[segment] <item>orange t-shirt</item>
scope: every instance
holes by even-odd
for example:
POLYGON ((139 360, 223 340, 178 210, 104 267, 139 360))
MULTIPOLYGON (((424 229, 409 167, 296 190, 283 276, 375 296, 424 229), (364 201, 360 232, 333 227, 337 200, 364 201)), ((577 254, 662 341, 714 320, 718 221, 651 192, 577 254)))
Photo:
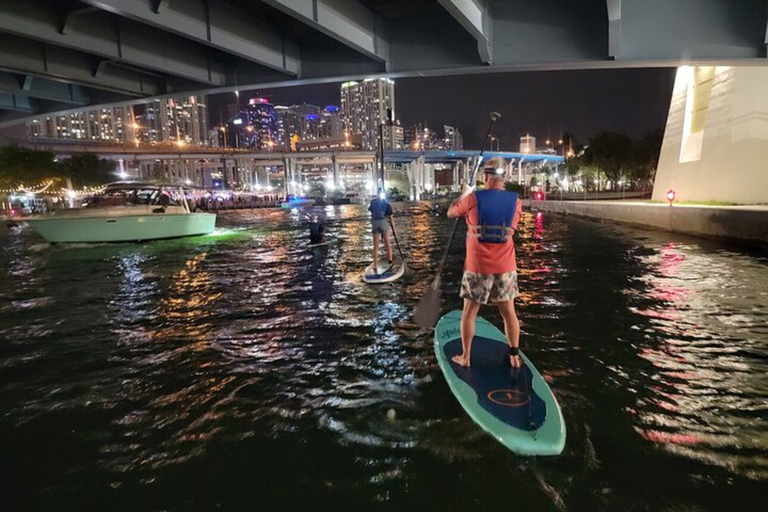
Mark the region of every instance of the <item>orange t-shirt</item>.
MULTIPOLYGON (((504 243, 481 243, 477 237, 467 236, 466 244, 465 270, 476 273, 485 274, 499 274, 517 270, 514 243, 511 238, 504 243)), ((464 216, 468 224, 477 225, 478 221, 478 211, 475 192, 458 201, 453 207, 460 216, 464 216)), ((512 220, 512 228, 517 229, 522 210, 522 202, 518 197, 515 213, 512 220)))

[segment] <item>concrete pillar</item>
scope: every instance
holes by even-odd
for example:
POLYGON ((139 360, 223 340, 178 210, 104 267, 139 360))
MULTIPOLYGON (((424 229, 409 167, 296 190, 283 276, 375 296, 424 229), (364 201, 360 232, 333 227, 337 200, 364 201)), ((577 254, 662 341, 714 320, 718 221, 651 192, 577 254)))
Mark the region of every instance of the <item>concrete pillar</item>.
POLYGON ((435 170, 435 165, 433 164, 428 166, 428 182, 430 189, 433 193, 436 189, 435 170))
POLYGON ((332 181, 334 187, 339 187, 339 164, 337 160, 337 156, 334 152, 332 155, 332 181))
POLYGON ((295 159, 288 157, 283 157, 284 173, 284 194, 295 194, 295 186, 290 183, 295 182, 295 159))
POLYGON ((413 172, 415 179, 415 200, 421 200, 421 195, 424 189, 425 161, 425 156, 420 156, 411 163, 415 167, 413 172))
POLYGON ((452 180, 452 184, 451 188, 452 192, 456 192, 460 191, 459 182, 460 184, 460 176, 462 161, 458 161, 454 162, 452 170, 453 170, 452 180))

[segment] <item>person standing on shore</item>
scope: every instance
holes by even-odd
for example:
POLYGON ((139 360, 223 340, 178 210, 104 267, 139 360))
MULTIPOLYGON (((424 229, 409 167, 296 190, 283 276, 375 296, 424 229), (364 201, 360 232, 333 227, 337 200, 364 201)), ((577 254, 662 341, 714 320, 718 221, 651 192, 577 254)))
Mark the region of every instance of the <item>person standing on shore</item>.
POLYGON ((368 209, 371 213, 372 230, 373 240, 373 252, 374 272, 379 274, 378 263, 378 258, 380 238, 383 238, 385 247, 388 264, 391 267, 393 263, 393 253, 390 235, 393 211, 382 190, 380 190, 378 195, 371 201, 368 209))
POLYGON ((503 319, 509 350, 510 366, 518 369, 522 364, 519 354, 519 342, 520 328, 514 305, 514 299, 519 296, 517 280, 517 269, 513 236, 521 216, 522 206, 517 193, 504 190, 506 163, 504 159, 496 157, 487 161, 483 167, 485 190, 474 191, 474 187, 465 185, 461 195, 450 206, 447 213, 448 218, 465 217, 468 226, 465 263, 460 295, 464 300, 461 322, 462 354, 453 357, 453 361, 463 367, 469 367, 472 341, 474 337, 476 316, 482 304, 495 304, 503 319))

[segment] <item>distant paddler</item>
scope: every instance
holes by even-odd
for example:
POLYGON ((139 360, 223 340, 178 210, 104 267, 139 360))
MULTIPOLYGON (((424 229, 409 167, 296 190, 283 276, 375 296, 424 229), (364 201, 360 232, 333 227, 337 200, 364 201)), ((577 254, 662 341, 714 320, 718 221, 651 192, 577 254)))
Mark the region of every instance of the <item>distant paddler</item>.
POLYGON ((320 244, 325 242, 325 228, 323 224, 320 220, 318 214, 312 214, 309 224, 310 240, 310 245, 320 244))
POLYGON ((371 200, 368 210, 371 212, 372 231, 373 239, 373 269, 375 274, 379 274, 378 261, 380 238, 383 238, 385 247, 388 265, 392 268, 393 262, 393 253, 390 235, 391 230, 390 226, 394 227, 392 220, 393 210, 382 189, 379 189, 378 195, 371 200))

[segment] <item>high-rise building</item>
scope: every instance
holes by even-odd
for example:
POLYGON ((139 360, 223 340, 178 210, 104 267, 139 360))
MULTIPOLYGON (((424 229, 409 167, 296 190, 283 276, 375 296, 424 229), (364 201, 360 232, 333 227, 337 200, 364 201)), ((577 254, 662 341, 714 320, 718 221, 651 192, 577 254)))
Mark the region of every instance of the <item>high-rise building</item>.
POLYGON ((341 107, 343 128, 348 133, 361 135, 364 149, 374 149, 378 148, 379 125, 389 123, 388 112, 395 112, 394 82, 386 77, 378 79, 367 79, 360 82, 346 82, 341 85, 341 107))
POLYGON ((455 151, 463 149, 463 138, 461 134, 457 128, 452 126, 444 125, 443 128, 444 128, 443 149, 448 150, 453 150, 455 151))
POLYGON ((319 134, 320 122, 320 115, 313 113, 304 116, 301 120, 301 140, 314 140, 320 138, 319 134))
POLYGON ((536 153, 536 138, 529 135, 531 134, 527 134, 520 138, 520 153, 536 153))
POLYGON ((171 142, 184 143, 192 145, 208 145, 208 125, 207 110, 204 97, 200 96, 184 96, 153 101, 146 106, 144 115, 138 117, 138 139, 145 142, 154 143, 164 143, 171 142))
POLYGON ((104 108, 96 110, 78 112, 66 115, 50 116, 34 119, 27 124, 27 130, 29 138, 37 138, 79 140, 94 142, 129 143, 136 139, 135 120, 132 107, 120 107, 104 108))
POLYGON ((242 113, 243 122, 241 132, 244 136, 247 146, 260 150, 268 150, 279 149, 278 128, 278 116, 275 107, 265 98, 252 98, 249 102, 248 106, 242 113))
POLYGON ((425 150, 440 149, 442 146, 442 141, 434 130, 432 130, 423 124, 420 123, 404 128, 404 144, 408 149, 425 150))
POLYGON ((383 135, 385 148, 388 149, 396 149, 400 150, 405 148, 404 139, 404 130, 402 126, 394 124, 396 125, 388 125, 384 127, 383 135))
POLYGON ((325 109, 321 112, 319 120, 318 135, 319 138, 337 138, 343 136, 340 108, 337 106, 330 105, 325 107, 325 109))

